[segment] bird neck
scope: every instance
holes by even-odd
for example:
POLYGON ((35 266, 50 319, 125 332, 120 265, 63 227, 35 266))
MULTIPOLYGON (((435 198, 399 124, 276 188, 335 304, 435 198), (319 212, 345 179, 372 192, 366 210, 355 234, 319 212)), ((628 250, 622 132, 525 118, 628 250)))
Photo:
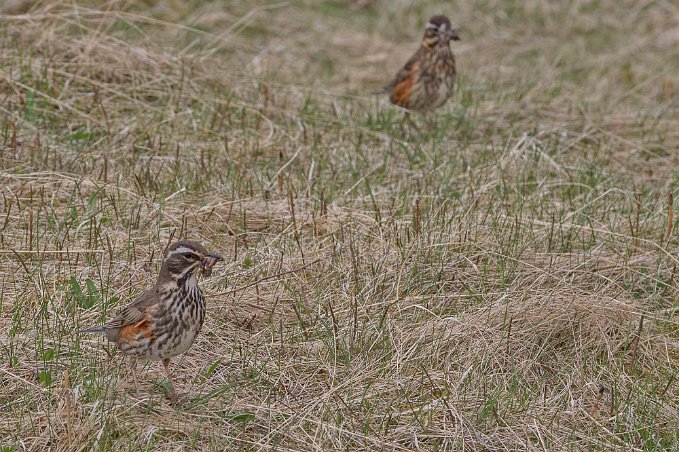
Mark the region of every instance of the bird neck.
POLYGON ((426 50, 430 51, 437 47, 439 44, 439 40, 437 39, 430 39, 424 38, 420 46, 426 50))
POLYGON ((441 43, 433 48, 432 50, 436 55, 440 57, 449 58, 453 57, 453 56, 452 52, 448 43, 447 42, 445 43, 441 43))
POLYGON ((192 271, 183 276, 177 280, 177 286, 181 289, 187 291, 197 286, 197 279, 195 273, 192 271))

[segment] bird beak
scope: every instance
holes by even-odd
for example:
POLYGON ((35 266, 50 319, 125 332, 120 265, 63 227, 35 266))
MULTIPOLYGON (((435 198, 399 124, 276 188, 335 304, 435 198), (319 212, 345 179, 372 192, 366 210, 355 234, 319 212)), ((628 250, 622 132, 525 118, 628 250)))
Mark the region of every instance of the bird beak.
POLYGON ((202 272, 203 276, 210 276, 212 272, 212 269, 216 263, 220 261, 224 261, 224 258, 220 254, 214 253, 208 253, 207 256, 202 259, 202 272))
POLYGON ((456 30, 450 30, 448 33, 449 40, 460 41, 460 38, 456 30))
POLYGON ((207 258, 216 259, 216 261, 224 261, 224 259, 220 254, 211 252, 207 254, 207 258))

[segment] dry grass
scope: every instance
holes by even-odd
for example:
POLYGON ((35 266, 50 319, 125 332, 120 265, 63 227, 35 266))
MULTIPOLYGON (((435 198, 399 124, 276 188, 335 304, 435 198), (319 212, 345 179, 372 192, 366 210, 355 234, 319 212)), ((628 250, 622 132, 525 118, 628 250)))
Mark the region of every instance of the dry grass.
POLYGON ((679 197, 679 39, 676 6, 670 2, 500 2, 488 0, 451 3, 448 10, 464 39, 456 49, 462 75, 455 98, 430 125, 418 118, 422 130, 401 129, 399 111, 365 94, 385 82, 413 50, 426 17, 439 10, 434 2, 379 1, 167 2, 8 2, 0 31, 0 332, 0 450, 160 449, 254 449, 307 450, 350 449, 521 450, 532 449, 658 450, 679 448, 679 245, 676 210, 679 197), (175 410, 163 396, 164 376, 155 363, 141 373, 146 399, 132 397, 123 361, 106 342, 77 334, 79 327, 102 321, 153 283, 164 247, 179 236, 197 239, 231 257, 202 287, 209 297, 208 319, 198 343, 175 366, 183 405, 175 410))

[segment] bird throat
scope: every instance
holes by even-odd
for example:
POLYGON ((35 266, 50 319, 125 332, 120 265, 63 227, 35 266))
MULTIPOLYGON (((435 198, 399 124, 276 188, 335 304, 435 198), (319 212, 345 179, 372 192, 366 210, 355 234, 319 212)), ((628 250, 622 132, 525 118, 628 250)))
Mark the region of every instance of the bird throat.
POLYGON ((196 285, 197 283, 195 273, 197 266, 193 266, 186 269, 185 271, 178 275, 173 275, 176 281, 177 287, 182 287, 187 284, 191 284, 196 285))
POLYGON ((197 277, 194 272, 190 272, 175 281, 178 283, 166 286, 167 292, 166 299, 171 300, 170 304, 174 306, 173 310, 176 316, 176 321, 183 323, 190 317, 195 320, 199 330, 203 323, 205 311, 205 306, 204 297, 198 285, 197 277))

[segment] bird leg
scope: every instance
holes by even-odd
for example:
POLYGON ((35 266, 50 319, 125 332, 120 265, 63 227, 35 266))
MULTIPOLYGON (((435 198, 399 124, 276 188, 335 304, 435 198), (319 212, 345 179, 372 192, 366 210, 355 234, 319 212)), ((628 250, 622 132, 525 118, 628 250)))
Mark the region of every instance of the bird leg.
POLYGON ((136 371, 137 358, 135 357, 130 357, 129 361, 129 365, 135 389, 136 395, 139 399, 140 397, 139 387, 138 383, 136 371))
POLYGON ((411 117, 410 111, 406 111, 404 115, 404 121, 416 129, 417 129, 417 125, 416 125, 411 117))
POLYGON ((430 131, 438 128, 438 124, 435 117, 429 112, 425 112, 425 117, 428 127, 430 131))
POLYGON ((411 130, 413 130, 419 134, 420 134, 420 129, 417 125, 413 120, 411 116, 411 112, 407 110, 404 113, 403 120, 400 122, 401 134, 411 136, 411 130), (404 127, 407 125, 409 130, 404 127))
POLYGON ((162 360, 163 365, 167 374, 168 381, 172 389, 172 391, 170 394, 171 399, 173 403, 177 404, 178 402, 178 395, 176 391, 176 387, 173 381, 169 368, 170 360, 169 358, 166 358, 162 360))

